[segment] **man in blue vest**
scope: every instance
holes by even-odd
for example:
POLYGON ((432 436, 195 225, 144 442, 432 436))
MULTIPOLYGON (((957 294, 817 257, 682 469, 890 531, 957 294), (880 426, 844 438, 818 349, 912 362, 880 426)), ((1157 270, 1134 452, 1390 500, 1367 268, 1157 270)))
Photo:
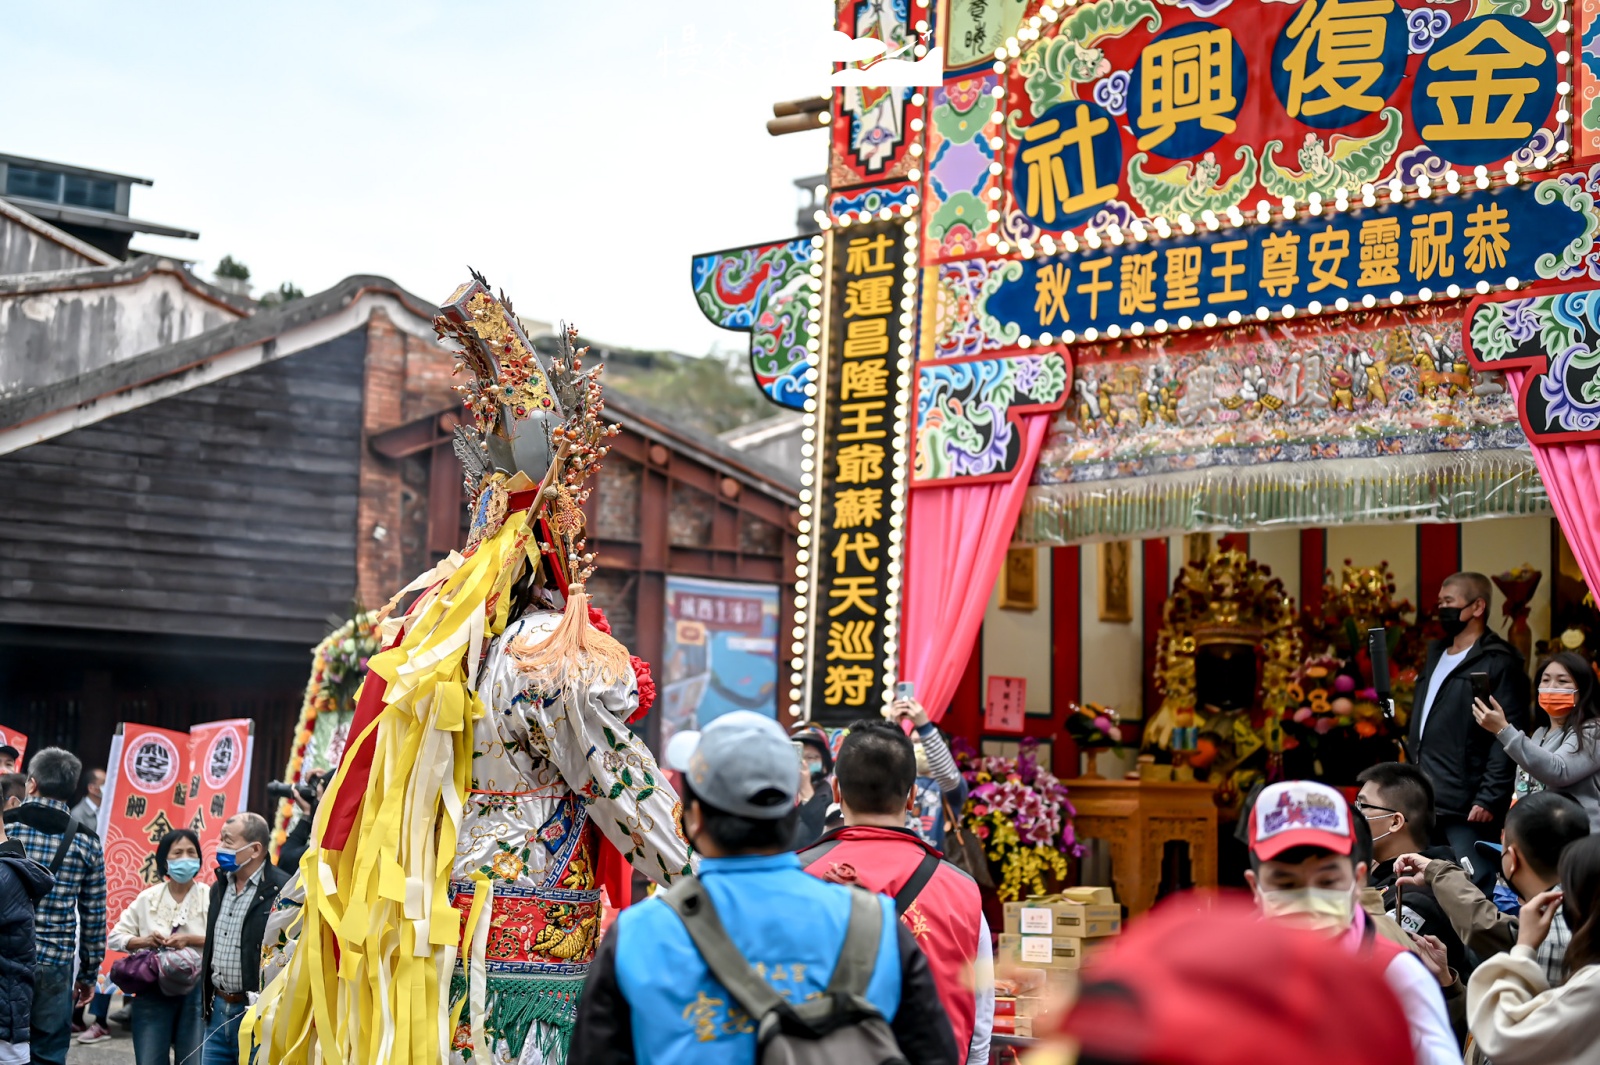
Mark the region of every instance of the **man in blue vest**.
MULTIPOLYGON (((749 711, 734 711, 717 718, 701 732, 678 733, 668 746, 666 763, 684 773, 682 831, 700 856, 699 877, 730 939, 754 970, 784 999, 796 1004, 825 990, 844 942, 854 889, 808 876, 791 850, 797 824, 798 758, 790 740, 773 720, 749 711)), ((587 1065, 626 1065, 693 1061, 702 1065, 749 1065, 757 1060, 756 1024, 711 974, 677 912, 657 896, 622 912, 591 964, 577 1018, 569 1059, 587 1065)), ((961 1060, 927 960, 894 914, 892 901, 884 897, 881 943, 866 998, 886 1018, 909 1065, 955 1065, 961 1060)))

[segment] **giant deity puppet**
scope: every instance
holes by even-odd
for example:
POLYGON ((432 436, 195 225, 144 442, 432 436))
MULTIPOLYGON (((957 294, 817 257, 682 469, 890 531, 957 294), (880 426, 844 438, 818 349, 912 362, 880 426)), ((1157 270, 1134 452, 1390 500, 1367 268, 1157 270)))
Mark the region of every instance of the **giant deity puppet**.
POLYGON ((689 871, 689 849, 678 828, 677 796, 627 722, 639 712, 642 664, 615 640, 583 589, 593 569, 579 504, 616 428, 603 423, 598 369, 583 372, 573 330, 564 330, 553 358, 529 344, 508 304, 476 276, 446 303, 435 323, 442 338, 459 345, 469 423, 456 436, 472 502, 469 543, 399 594, 421 593, 403 614, 385 621, 384 651, 372 659, 345 755, 315 819, 312 844, 268 929, 268 983, 241 1032, 272 1065, 355 1065, 359 1063, 557 1065, 564 1062, 581 987, 599 935, 601 871, 609 858, 625 883, 634 867, 662 885, 689 871))

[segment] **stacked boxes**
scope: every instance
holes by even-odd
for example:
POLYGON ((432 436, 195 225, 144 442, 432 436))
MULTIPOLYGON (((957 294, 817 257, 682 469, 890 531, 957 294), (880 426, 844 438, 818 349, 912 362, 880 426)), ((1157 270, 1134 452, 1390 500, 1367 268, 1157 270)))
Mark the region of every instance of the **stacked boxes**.
POLYGON ((996 1032, 1026 1037, 1032 1036, 1034 1018, 1064 998, 1084 963, 1121 931, 1121 909, 1109 887, 1071 888, 1057 895, 1004 904, 1004 923, 996 959, 1002 978, 996 1003, 996 1032))
POLYGON ((1019 966, 1073 970, 1081 968, 1085 958, 1107 942, 1107 938, 1121 932, 1121 910, 1109 888, 1101 887, 1071 888, 1057 895, 1004 904, 1004 931, 1000 937, 1000 960, 1019 966))

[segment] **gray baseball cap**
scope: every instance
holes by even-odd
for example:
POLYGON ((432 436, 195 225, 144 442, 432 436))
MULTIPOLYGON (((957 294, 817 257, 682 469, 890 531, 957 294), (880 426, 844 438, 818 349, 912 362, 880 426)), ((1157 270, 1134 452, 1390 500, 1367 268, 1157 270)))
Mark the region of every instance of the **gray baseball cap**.
POLYGON ((790 812, 797 803, 800 763, 794 744, 774 720, 754 712, 740 710, 718 716, 702 730, 676 733, 667 743, 666 765, 683 773, 696 795, 720 811, 756 820, 778 820, 790 812))

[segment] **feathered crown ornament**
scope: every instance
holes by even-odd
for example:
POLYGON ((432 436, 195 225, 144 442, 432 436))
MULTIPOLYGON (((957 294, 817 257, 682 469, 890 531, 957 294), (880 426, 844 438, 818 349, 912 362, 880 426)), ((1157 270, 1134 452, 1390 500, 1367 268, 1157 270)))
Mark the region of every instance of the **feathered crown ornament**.
POLYGON ((553 357, 535 348, 524 333, 503 290, 497 298, 477 272, 446 301, 434 322, 440 338, 460 345, 456 373, 469 379, 458 385, 470 422, 457 427, 455 449, 463 463, 472 512, 467 551, 496 533, 510 512, 529 510, 540 550, 534 564, 548 567, 544 575, 567 599, 562 625, 536 648, 517 640, 508 648, 528 671, 551 671, 579 650, 602 672, 618 676, 629 660, 624 647, 589 624, 586 585, 595 568, 595 555, 588 551, 582 506, 589 496, 588 480, 596 474, 621 426, 605 422, 599 367, 582 370, 588 347, 576 348, 577 329, 562 323, 553 357))
POLYGON ((540 551, 553 570, 549 575, 565 594, 571 585, 583 585, 593 571, 594 555, 587 553, 582 506, 591 490, 583 486, 598 468, 620 426, 604 422, 599 367, 584 372, 581 363, 589 348, 576 348, 577 329, 562 323, 554 356, 541 352, 527 339, 504 292, 495 297, 477 272, 446 301, 434 322, 440 338, 460 346, 456 372, 468 379, 455 387, 462 394, 468 420, 456 429, 455 451, 463 463, 472 516, 467 549, 495 533, 512 507, 531 509, 541 532, 540 551))

